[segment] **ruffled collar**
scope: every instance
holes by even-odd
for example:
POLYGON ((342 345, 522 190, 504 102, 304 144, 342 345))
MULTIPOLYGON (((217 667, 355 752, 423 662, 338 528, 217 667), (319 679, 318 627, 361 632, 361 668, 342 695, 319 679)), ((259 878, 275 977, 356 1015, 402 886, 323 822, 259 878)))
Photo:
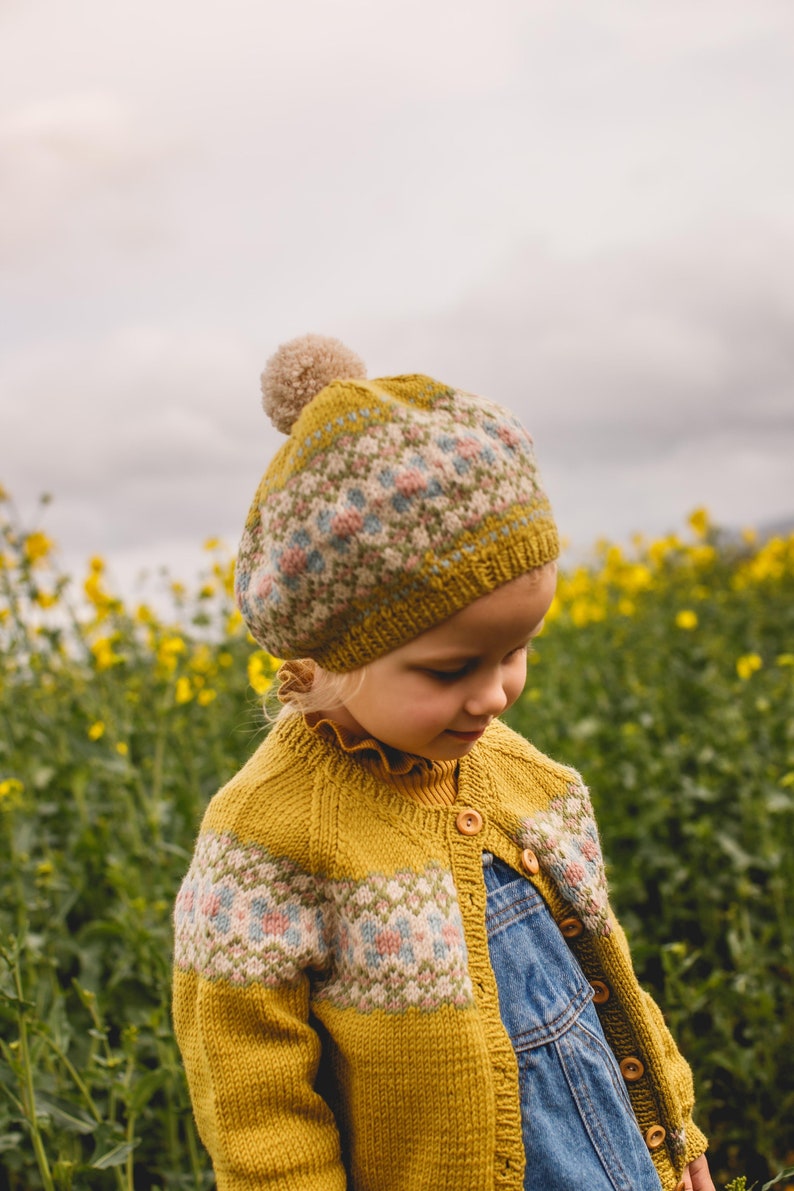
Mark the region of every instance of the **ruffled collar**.
POLYGON ((360 760, 367 761, 375 769, 390 777, 403 777, 416 774, 427 778, 437 764, 428 759, 394 749, 371 736, 361 737, 328 717, 320 713, 303 717, 312 731, 326 739, 350 755, 358 755, 360 760))
MULTIPOLYGON (((310 730, 349 755, 354 755, 374 773, 404 788, 408 787, 420 792, 424 787, 430 798, 432 787, 439 787, 438 797, 445 801, 449 798, 449 787, 455 785, 457 769, 456 762, 437 762, 392 748, 371 736, 361 736, 333 720, 330 715, 321 711, 304 713, 303 718, 310 730), (443 787, 447 788, 447 793, 440 793, 443 787)), ((294 660, 283 663, 278 672, 278 698, 283 703, 300 709, 300 696, 310 693, 314 681, 315 663, 310 660, 294 660)))

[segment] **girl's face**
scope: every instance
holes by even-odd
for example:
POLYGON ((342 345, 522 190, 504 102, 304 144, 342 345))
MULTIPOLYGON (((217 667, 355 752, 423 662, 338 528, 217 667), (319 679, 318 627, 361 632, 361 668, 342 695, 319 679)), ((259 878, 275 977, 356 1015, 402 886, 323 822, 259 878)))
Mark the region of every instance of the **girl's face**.
POLYGON ((554 595, 557 569, 552 565, 522 576, 490 592, 423 634, 367 666, 354 693, 330 714, 333 719, 357 734, 370 736, 395 749, 434 760, 455 760, 469 753, 490 722, 515 702, 525 685, 527 646, 540 629, 554 595))

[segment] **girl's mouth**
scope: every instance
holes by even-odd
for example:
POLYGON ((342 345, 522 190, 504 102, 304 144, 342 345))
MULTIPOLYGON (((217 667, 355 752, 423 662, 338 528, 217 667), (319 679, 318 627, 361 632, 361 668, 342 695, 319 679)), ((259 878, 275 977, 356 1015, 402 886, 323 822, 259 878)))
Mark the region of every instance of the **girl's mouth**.
POLYGON ((486 728, 482 728, 477 730, 468 732, 463 732, 449 729, 446 733, 461 741, 468 743, 473 743, 480 739, 486 728))

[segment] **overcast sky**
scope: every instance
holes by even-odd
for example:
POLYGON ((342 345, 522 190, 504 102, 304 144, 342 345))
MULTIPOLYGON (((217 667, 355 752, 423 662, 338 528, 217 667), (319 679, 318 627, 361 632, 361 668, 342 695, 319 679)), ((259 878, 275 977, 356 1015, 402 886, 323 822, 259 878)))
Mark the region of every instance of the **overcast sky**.
POLYGON ((531 430, 562 533, 581 552, 597 538, 680 529, 689 510, 704 503, 725 526, 757 525, 794 514, 794 3, 782 0, 162 0, 0 0, 0 478, 27 516, 44 490, 55 496, 44 523, 74 567, 94 552, 109 556, 122 583, 143 566, 189 570, 205 537, 218 534, 235 545, 261 472, 280 439, 259 408, 258 373, 279 342, 308 330, 340 336, 367 361, 371 375, 419 370, 500 401, 518 413, 531 430))

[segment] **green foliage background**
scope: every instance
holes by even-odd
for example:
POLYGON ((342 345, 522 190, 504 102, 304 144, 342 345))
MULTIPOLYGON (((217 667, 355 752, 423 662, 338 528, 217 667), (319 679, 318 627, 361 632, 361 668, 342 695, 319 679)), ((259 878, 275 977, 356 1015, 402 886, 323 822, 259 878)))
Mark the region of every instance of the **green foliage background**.
MULTIPOLYGON (((5 501, 0 587, 0 1188, 201 1188, 213 1183, 195 1128, 169 1021, 171 909, 207 799, 253 750, 264 732, 260 702, 275 664, 252 644, 231 604, 229 559, 210 542, 206 580, 192 593, 164 579, 172 611, 126 606, 109 592, 101 559, 92 560, 82 583, 59 573, 52 544, 41 530, 23 531, 5 501)), ((699 1121, 711 1138, 716 1184, 741 1174, 763 1181, 792 1158, 794 1107, 794 886, 794 652, 794 539, 726 544, 700 511, 691 518, 689 539, 637 544, 631 559, 613 547, 601 546, 592 566, 561 577, 559 600, 532 656, 527 690, 509 717, 537 746, 582 770, 593 792, 610 869, 613 899, 629 934, 641 979, 656 995, 696 1073, 699 1121)))

